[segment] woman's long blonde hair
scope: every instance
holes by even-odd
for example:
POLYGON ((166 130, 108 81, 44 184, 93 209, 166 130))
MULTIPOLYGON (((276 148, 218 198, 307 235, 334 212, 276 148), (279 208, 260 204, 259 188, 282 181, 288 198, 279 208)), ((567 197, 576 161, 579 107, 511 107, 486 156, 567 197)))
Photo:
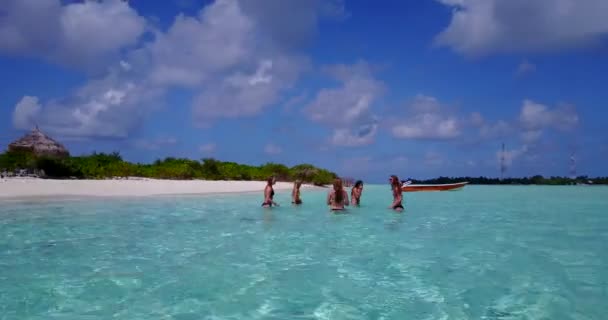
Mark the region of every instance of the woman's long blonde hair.
POLYGON ((333 185, 335 193, 335 202, 337 203, 341 203, 343 200, 343 191, 342 180, 338 178, 334 180, 333 185))
POLYGON ((402 185, 399 179, 396 175, 391 175, 391 185, 393 189, 398 188, 396 189, 401 190, 401 187, 402 185))

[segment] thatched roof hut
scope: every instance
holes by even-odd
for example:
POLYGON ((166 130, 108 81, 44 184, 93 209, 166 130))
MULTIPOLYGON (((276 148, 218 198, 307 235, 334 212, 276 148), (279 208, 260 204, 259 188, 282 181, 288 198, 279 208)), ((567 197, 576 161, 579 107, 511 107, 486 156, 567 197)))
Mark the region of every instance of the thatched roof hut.
POLYGON ((8 150, 14 152, 30 152, 37 156, 45 156, 64 157, 69 156, 68 150, 61 144, 41 132, 37 126, 30 132, 30 133, 8 145, 8 150))

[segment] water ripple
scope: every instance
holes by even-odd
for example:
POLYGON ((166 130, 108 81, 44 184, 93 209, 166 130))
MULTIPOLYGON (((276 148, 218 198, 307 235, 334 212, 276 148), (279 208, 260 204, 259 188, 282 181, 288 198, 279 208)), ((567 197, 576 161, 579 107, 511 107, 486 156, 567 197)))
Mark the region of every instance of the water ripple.
MULTIPOLYGON (((265 210, 259 208, 259 196, 245 195, 234 201, 230 196, 204 197, 36 202, 9 202, 0 204, 0 319, 399 319, 602 319, 608 312, 608 259, 605 248, 608 238, 608 188, 469 187, 459 192, 406 194, 406 212, 399 215, 374 204, 386 202, 385 187, 368 186, 365 194, 367 206, 350 209, 349 215, 333 215, 322 208, 324 192, 306 192, 306 205, 298 208, 282 207, 265 210)), ((289 203, 288 193, 277 193, 277 201, 289 203)))

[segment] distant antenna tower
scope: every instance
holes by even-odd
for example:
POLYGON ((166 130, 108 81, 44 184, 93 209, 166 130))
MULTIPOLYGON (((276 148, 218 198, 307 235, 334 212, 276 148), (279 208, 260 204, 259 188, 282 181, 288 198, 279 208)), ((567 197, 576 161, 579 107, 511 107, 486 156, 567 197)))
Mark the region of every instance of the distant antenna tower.
POLYGON ((504 178, 504 174, 506 170, 505 159, 505 145, 503 142, 502 146, 501 159, 500 167, 501 175, 500 179, 502 180, 504 178))
POLYGON ((576 160, 575 155, 573 152, 570 157, 570 178, 574 180, 577 176, 576 167, 576 160))

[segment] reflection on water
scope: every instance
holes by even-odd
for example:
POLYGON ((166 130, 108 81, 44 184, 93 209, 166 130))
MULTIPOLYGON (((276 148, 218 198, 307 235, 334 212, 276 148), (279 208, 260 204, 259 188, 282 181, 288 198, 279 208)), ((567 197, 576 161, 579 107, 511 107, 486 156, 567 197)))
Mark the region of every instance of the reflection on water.
POLYGON ((271 209, 267 208, 269 209, 265 209, 263 215, 264 226, 266 230, 270 228, 273 223, 275 219, 275 217, 271 209))
POLYGON ((399 231, 405 219, 405 215, 401 213, 398 213, 393 215, 393 217, 388 221, 390 222, 385 223, 385 227, 387 230, 394 231, 399 231))

